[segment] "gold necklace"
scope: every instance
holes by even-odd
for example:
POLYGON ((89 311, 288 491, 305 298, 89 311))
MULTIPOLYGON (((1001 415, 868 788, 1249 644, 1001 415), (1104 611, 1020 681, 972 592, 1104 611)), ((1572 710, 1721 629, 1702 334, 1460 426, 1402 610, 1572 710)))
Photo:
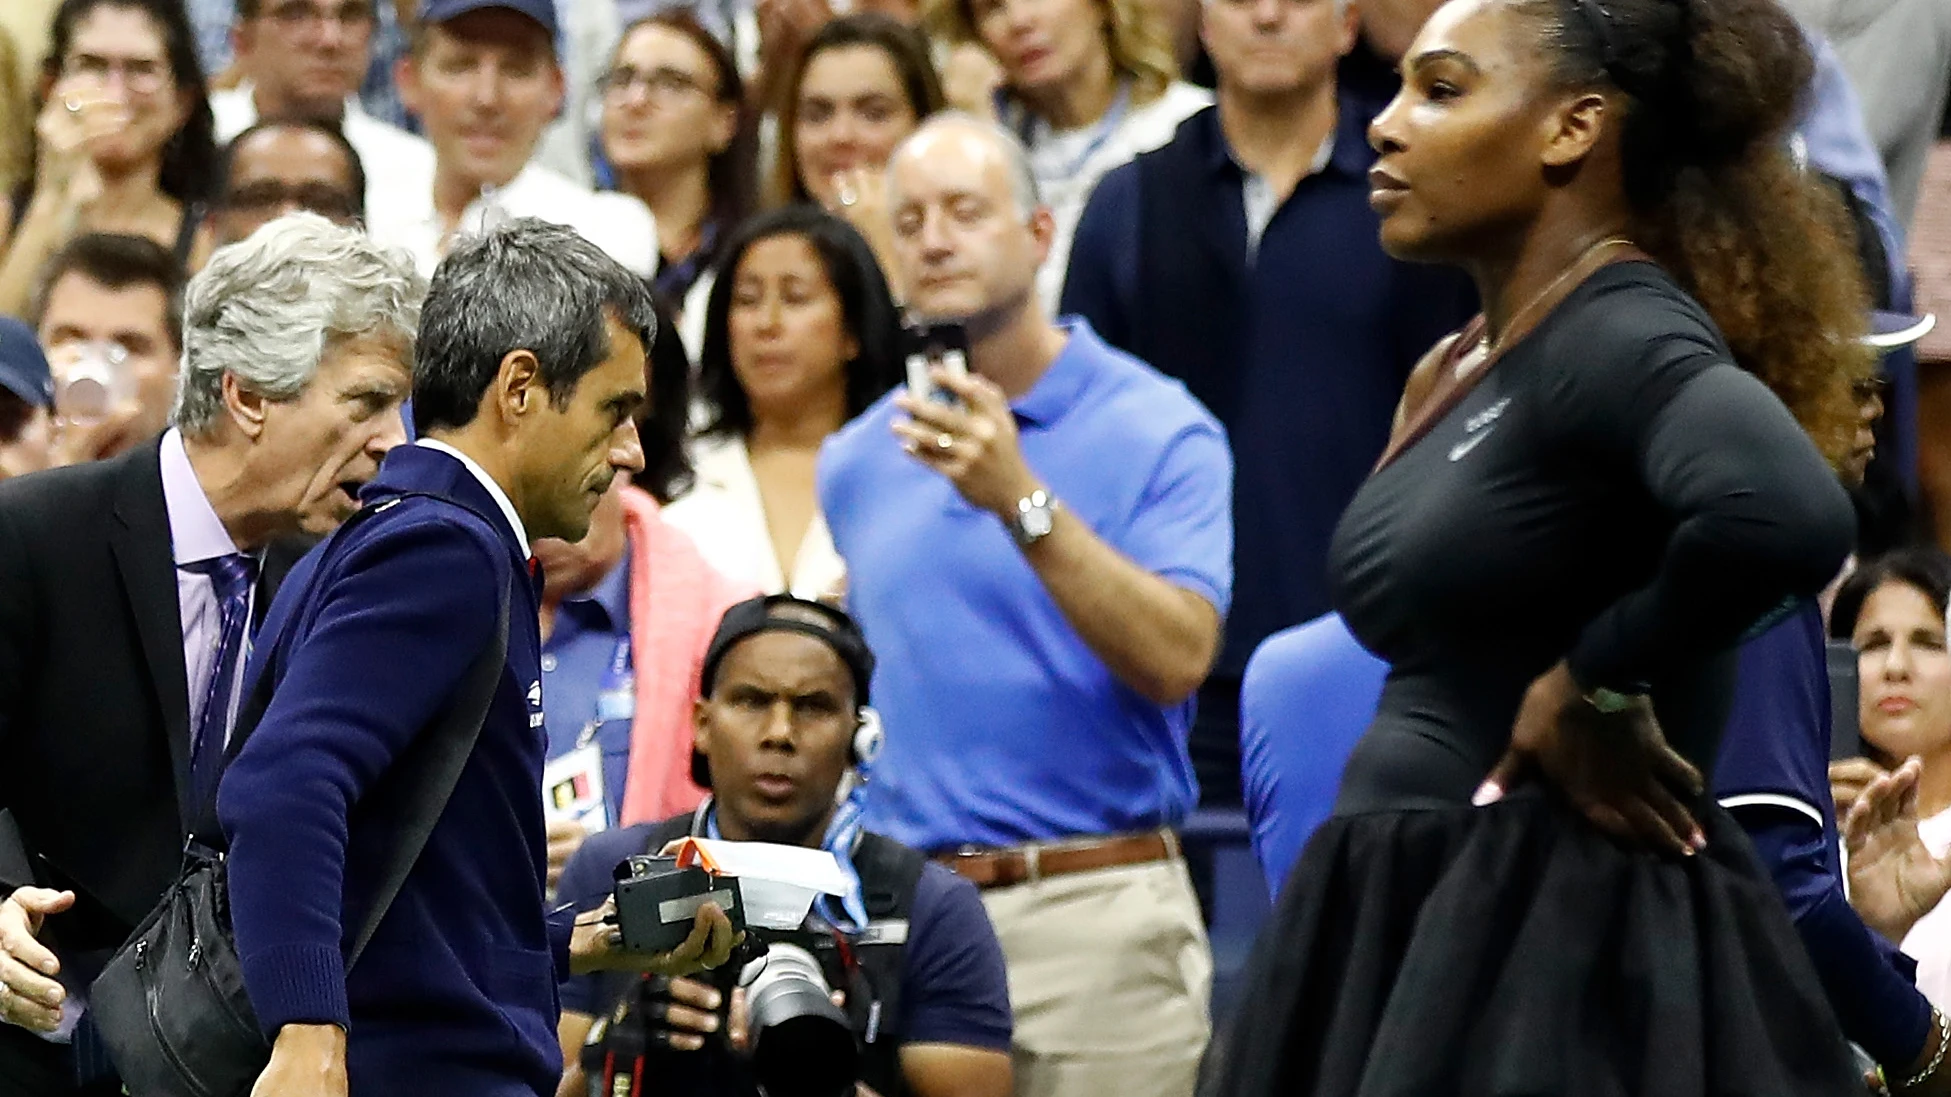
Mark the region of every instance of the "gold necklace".
MULTIPOLYGON (((1543 303, 1592 256, 1607 248, 1617 246, 1633 246, 1633 241, 1623 236, 1612 236, 1596 241, 1580 251, 1545 288, 1532 297, 1518 310, 1514 312, 1504 328, 1506 332, 1518 331, 1520 322, 1534 309, 1543 303)), ((1499 344, 1493 343, 1487 326, 1484 335, 1480 337, 1477 349, 1486 355, 1495 352, 1499 344)))

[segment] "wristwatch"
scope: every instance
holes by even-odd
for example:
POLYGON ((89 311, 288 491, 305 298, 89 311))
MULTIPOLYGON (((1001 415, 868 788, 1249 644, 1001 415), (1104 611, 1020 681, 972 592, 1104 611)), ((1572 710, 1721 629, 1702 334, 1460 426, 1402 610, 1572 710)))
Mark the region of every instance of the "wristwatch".
POLYGON ((1610 715, 1625 711, 1644 699, 1645 693, 1625 693, 1601 687, 1593 690, 1585 695, 1585 701, 1599 712, 1610 715))
POLYGON ((1044 489, 1037 489, 1017 502, 1015 512, 1007 521, 1008 528, 1019 546, 1027 548, 1047 536, 1052 530, 1058 503, 1044 489))

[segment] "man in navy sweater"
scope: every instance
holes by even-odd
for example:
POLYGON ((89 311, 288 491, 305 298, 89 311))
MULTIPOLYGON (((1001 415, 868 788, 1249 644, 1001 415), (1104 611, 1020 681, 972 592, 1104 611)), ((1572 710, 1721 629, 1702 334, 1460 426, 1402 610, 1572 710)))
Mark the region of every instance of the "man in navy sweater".
POLYGON ((539 793, 545 749, 533 536, 579 540, 615 474, 644 465, 633 414, 645 400, 645 357, 655 320, 644 284, 567 228, 518 219, 457 247, 438 270, 422 312, 412 398, 418 444, 394 449, 363 496, 367 504, 399 500, 300 564, 270 611, 253 672, 278 676, 270 708, 223 780, 218 809, 230 846, 229 881, 235 931, 247 989, 274 1053, 254 1092, 259 1097, 336 1097, 410 1093, 418 1097, 547 1097, 560 1075, 557 982, 572 973, 615 968, 681 974, 725 962, 734 941, 724 914, 708 906, 685 946, 663 957, 622 955, 612 926, 545 909, 545 826, 539 793), (393 835, 359 825, 360 799, 454 695, 467 668, 494 638, 502 598, 508 603, 507 662, 478 741, 422 854, 355 968, 346 970, 342 945, 371 893, 393 835))

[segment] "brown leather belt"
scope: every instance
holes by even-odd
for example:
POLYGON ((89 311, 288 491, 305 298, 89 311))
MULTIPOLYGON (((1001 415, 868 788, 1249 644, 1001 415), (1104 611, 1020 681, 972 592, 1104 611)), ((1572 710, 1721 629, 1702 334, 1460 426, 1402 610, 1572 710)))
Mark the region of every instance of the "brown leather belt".
POLYGON ((935 859, 981 889, 1001 888, 1069 874, 1137 864, 1179 859, 1182 851, 1178 836, 1169 829, 1139 833, 1087 838, 1003 848, 968 847, 935 855, 935 859))

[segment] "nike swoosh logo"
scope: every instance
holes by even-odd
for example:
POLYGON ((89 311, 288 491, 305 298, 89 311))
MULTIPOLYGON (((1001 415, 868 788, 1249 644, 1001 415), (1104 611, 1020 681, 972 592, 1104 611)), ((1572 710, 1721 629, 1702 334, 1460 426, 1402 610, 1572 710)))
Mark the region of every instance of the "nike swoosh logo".
POLYGON ((1457 462, 1469 453, 1491 435, 1495 429, 1495 423, 1452 447, 1448 453, 1448 461, 1457 462))

